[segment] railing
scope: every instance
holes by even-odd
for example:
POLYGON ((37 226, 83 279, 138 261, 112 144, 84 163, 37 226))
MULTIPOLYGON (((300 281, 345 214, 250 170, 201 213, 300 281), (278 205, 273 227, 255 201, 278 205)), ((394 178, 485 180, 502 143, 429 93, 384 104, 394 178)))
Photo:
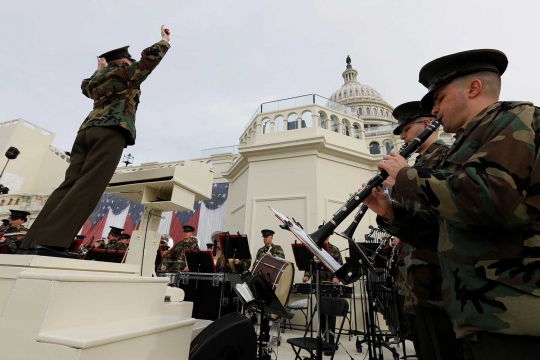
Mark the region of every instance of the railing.
POLYGON ((271 112, 289 108, 292 108, 306 105, 315 104, 326 107, 349 116, 357 116, 357 109, 336 102, 324 97, 314 94, 308 94, 300 96, 283 99, 264 103, 260 105, 245 126, 246 129, 249 125, 258 114, 265 112, 271 112))
POLYGON ((51 145, 49 146, 49 150, 62 159, 69 163, 70 163, 70 156, 65 153, 65 152, 51 145))
POLYGON ((236 154, 238 153, 238 145, 233 145, 231 146, 221 147, 215 148, 205 149, 201 151, 201 157, 204 158, 210 157, 212 155, 229 153, 236 154))
POLYGON ((365 128, 365 135, 366 137, 370 137, 389 134, 397 127, 397 124, 393 124, 391 125, 386 125, 374 126, 367 128, 365 128))

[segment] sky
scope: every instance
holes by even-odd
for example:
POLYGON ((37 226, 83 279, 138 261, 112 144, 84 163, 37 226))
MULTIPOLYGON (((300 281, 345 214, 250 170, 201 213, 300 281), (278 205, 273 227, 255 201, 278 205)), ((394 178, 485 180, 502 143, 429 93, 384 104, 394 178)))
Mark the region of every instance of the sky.
POLYGON ((244 127, 259 105, 264 102, 312 93, 328 97, 344 83, 341 74, 345 69, 345 58, 350 55, 353 67, 358 71, 358 81, 375 88, 393 108, 404 102, 418 100, 425 94, 425 88, 418 83, 418 72, 423 65, 435 58, 456 52, 478 48, 494 48, 505 52, 509 59, 509 66, 503 77, 502 100, 523 100, 540 104, 540 56, 538 23, 539 1, 384 0, 322 1, 294 0, 282 1, 214 0, 174 1, 101 1, 20 0, 2 2, 0 25, 2 75, 0 85, 0 122, 22 118, 56 134, 54 146, 69 152, 80 125, 92 107, 92 101, 81 94, 80 82, 94 72, 97 66, 96 55, 129 44, 132 57, 139 59, 141 50, 160 40, 160 26, 164 24, 171 29, 171 48, 162 62, 142 85, 141 101, 137 115, 137 143, 123 152, 133 154, 135 164, 150 161, 166 162, 201 157, 201 150, 237 144, 244 127))

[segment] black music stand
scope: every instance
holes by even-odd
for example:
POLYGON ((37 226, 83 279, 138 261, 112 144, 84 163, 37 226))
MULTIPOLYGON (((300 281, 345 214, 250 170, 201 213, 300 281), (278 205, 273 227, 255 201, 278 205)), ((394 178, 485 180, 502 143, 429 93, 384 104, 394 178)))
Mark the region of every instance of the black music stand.
POLYGON ((273 314, 282 317, 286 319, 291 317, 289 315, 275 294, 269 281, 263 276, 259 274, 254 275, 246 275, 241 277, 243 279, 252 293, 255 300, 247 302, 242 295, 236 288, 236 286, 232 287, 243 305, 245 310, 250 310, 257 307, 261 314, 261 322, 258 348, 259 346, 259 359, 263 359, 262 354, 263 345, 262 334, 262 320, 264 313, 273 314))
POLYGON ((204 273, 215 273, 216 270, 211 250, 204 250, 200 251, 196 250, 184 250, 187 265, 191 272, 204 273))
POLYGON ((251 259, 251 255, 248 242, 248 238, 246 234, 231 235, 227 233, 219 235, 219 239, 221 248, 224 255, 227 259, 251 259))
MULTIPOLYGON (((314 257, 312 253, 306 248, 304 244, 300 243, 291 244, 296 265, 299 270, 309 272, 313 280, 315 278, 314 273, 315 266, 314 257)), ((310 320, 313 316, 313 306, 312 302, 313 286, 313 281, 310 281, 310 292, 308 300, 309 316, 310 320)), ((313 322, 310 322, 310 334, 313 338, 313 322)))
POLYGON ((85 260, 91 260, 102 261, 107 262, 122 263, 123 260, 126 253, 126 251, 120 250, 114 250, 98 249, 92 248, 94 249, 89 249, 85 257, 85 260))

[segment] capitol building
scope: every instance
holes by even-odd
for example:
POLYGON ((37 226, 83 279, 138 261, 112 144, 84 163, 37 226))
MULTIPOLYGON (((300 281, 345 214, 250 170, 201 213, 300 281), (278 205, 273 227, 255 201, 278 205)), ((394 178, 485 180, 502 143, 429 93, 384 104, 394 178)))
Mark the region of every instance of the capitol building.
MULTIPOLYGON (((227 147, 202 150, 201 157, 189 160, 207 164, 213 170, 215 192, 210 200, 196 202, 192 212, 165 212, 159 231, 172 235, 175 241, 181 240, 181 225, 189 224, 194 226, 202 248, 210 239, 212 232, 219 231, 248 234, 252 256, 263 245, 260 230, 273 229, 276 233, 274 243, 282 246, 288 259, 293 260, 291 245, 295 240, 291 234, 279 228, 279 223, 269 207, 297 220, 309 233, 328 220, 353 192, 377 172, 376 166, 384 154, 400 147, 403 142, 391 132, 398 122, 392 117, 393 106, 386 102, 378 90, 357 81, 358 71, 353 68, 351 59, 347 56, 346 67, 342 74, 343 84, 328 97, 312 94, 267 102, 260 105, 239 134, 236 144, 227 147)), ((53 134, 23 119, 18 119, 0 123, 0 147, 17 146, 21 152, 20 157, 8 165, 2 180, 11 190, 9 195, 0 195, 0 216, 7 216, 9 209, 24 209, 31 212, 30 226, 52 190, 58 186, 69 163, 69 155, 52 146, 53 134), (55 171, 47 177, 39 176, 41 167, 34 164, 39 159, 55 171), (33 141, 22 141, 30 137, 33 141)), ((109 226, 126 227, 127 221, 131 219, 130 231, 136 226, 140 204, 127 204, 125 210, 116 206, 117 211, 110 210, 99 224, 91 223, 83 228, 83 234, 91 231, 93 236, 106 236, 109 226)), ((117 173, 183 165, 184 159, 168 163, 148 162, 138 166, 118 167, 117 173)), ((376 225, 374 213, 368 212, 355 233, 355 238, 362 241, 370 225, 376 225)), ((334 236, 330 241, 341 249, 348 247, 344 239, 334 236)), ((353 214, 336 231, 344 230, 352 220, 353 214)), ((96 211, 107 212, 107 203, 96 206, 96 211)), ((441 132, 442 139, 451 143, 451 137, 441 132)), ((297 273, 294 281, 299 281, 302 275, 297 273)))

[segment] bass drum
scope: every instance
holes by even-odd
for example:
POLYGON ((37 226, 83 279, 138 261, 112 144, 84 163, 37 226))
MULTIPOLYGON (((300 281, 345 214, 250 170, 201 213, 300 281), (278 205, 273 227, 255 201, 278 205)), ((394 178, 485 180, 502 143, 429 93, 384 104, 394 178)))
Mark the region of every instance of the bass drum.
POLYGON ((293 264, 283 259, 275 257, 266 253, 264 256, 255 263, 252 272, 255 275, 262 273, 262 276, 269 280, 272 286, 272 289, 283 306, 287 304, 294 277, 294 268, 293 264))

